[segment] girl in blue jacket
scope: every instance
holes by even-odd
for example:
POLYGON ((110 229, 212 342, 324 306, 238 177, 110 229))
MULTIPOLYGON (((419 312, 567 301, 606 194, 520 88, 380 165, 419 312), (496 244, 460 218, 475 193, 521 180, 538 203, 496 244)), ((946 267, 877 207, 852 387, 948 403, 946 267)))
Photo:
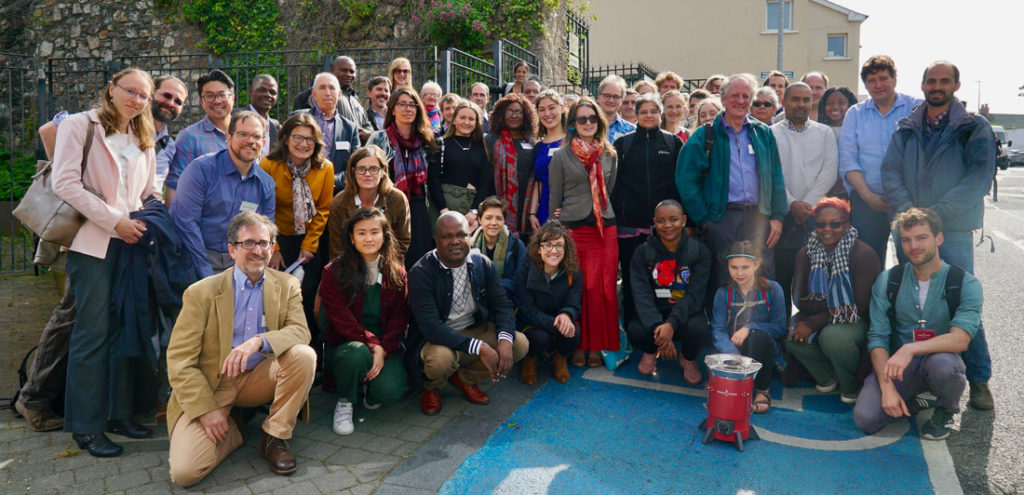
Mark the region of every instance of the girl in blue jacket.
POLYGON ((741 241, 731 245, 724 255, 730 277, 728 284, 718 289, 715 296, 711 326, 714 345, 719 353, 741 354, 752 358, 761 363, 762 367, 755 379, 755 396, 752 403, 752 413, 767 413, 771 406, 769 389, 780 340, 786 336, 786 319, 785 300, 781 286, 776 282, 762 277, 760 272, 761 262, 760 250, 751 241, 741 241))

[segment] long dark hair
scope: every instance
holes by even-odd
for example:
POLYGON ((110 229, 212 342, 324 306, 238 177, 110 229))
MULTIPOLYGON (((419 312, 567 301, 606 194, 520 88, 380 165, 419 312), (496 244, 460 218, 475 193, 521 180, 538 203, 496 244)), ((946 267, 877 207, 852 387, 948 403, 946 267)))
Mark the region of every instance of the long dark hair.
POLYGON ((826 105, 827 101, 832 94, 837 92, 843 95, 848 101, 848 108, 853 106, 858 103, 856 97, 850 89, 844 86, 828 88, 823 94, 819 101, 818 108, 818 122, 830 126, 835 125, 828 116, 826 110, 826 105))
POLYGON ((428 150, 433 150, 436 145, 433 132, 424 105, 420 96, 413 88, 406 86, 401 86, 394 90, 389 100, 385 117, 384 126, 385 129, 395 122, 394 112, 399 99, 403 94, 413 99, 417 107, 417 113, 412 125, 412 133, 419 137, 424 148, 428 150))
POLYGON ((402 287, 404 283, 404 270, 403 265, 399 260, 395 247, 396 241, 389 222, 383 211, 375 207, 361 207, 345 222, 340 255, 332 261, 331 266, 332 273, 337 281, 342 292, 347 295, 350 302, 364 291, 367 272, 365 261, 352 242, 352 238, 355 226, 359 222, 365 220, 376 220, 382 228, 384 240, 380 250, 380 272, 385 281, 385 285, 392 287, 402 287))
POLYGON ((565 241, 564 255, 559 267, 571 276, 577 272, 579 267, 578 257, 575 243, 561 222, 555 219, 550 219, 544 224, 531 236, 527 248, 527 256, 536 267, 543 271, 544 263, 541 257, 540 248, 540 243, 561 239, 565 241))
POLYGON ((537 132, 538 119, 534 105, 523 95, 518 93, 510 93, 496 102, 492 111, 489 123, 491 133, 498 134, 507 127, 505 120, 505 115, 509 106, 513 103, 519 103, 522 109, 523 115, 523 121, 520 129, 524 136, 528 140, 536 136, 537 132))
POLYGON ((303 126, 311 129, 315 140, 313 153, 310 159, 312 169, 321 169, 326 160, 321 154, 323 147, 323 136, 320 127, 309 113, 298 113, 288 118, 283 124, 278 133, 278 140, 275 146, 267 156, 268 159, 284 162, 288 160, 290 152, 289 147, 289 142, 293 131, 296 127, 303 126))

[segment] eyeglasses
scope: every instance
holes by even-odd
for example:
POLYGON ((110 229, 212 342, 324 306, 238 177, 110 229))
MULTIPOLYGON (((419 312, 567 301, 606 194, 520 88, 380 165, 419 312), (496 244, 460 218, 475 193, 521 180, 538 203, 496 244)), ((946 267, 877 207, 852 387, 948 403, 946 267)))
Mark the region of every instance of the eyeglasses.
POLYGON ((246 239, 248 240, 233 242, 229 244, 233 245, 239 248, 239 246, 246 250, 250 251, 255 249, 258 246, 260 249, 265 250, 269 249, 275 242, 266 240, 255 241, 251 239, 246 239))
POLYGON ((524 113, 522 110, 509 110, 506 112, 506 116, 513 117, 522 117, 524 113))
POLYGON ((201 95, 202 99, 207 103, 214 102, 220 100, 226 101, 232 96, 232 92, 221 92, 217 93, 205 93, 201 95))
POLYGON ((133 98, 140 99, 145 103, 151 101, 152 97, 148 94, 139 92, 125 87, 115 83, 114 85, 119 88, 126 92, 129 96, 133 98))
POLYGON ((396 69, 395 68, 394 73, 407 74, 411 74, 412 70, 410 69, 396 69))
POLYGON ((298 145, 300 144, 315 145, 317 141, 315 137, 309 137, 295 134, 291 134, 290 137, 293 143, 298 145))
POLYGON ((418 105, 415 103, 402 102, 398 102, 395 106, 399 109, 404 110, 414 110, 418 108, 418 105))
POLYGON ((623 96, 622 95, 606 93, 600 93, 600 95, 598 96, 608 99, 615 100, 619 100, 623 98, 623 96))
POLYGON ((823 229, 827 227, 833 229, 837 229, 849 222, 847 221, 834 221, 830 222, 815 222, 815 227, 819 229, 823 229))
POLYGON ((595 124, 599 123, 599 118, 596 114, 588 116, 578 116, 574 119, 577 125, 584 125, 588 123, 595 124))
POLYGON ((752 107, 773 107, 774 105, 772 102, 768 101, 755 101, 751 103, 752 107))
POLYGON ((565 243, 551 243, 545 242, 540 244, 541 250, 548 251, 554 251, 559 252, 564 251, 565 247, 565 243))
POLYGON ((264 136, 259 134, 255 134, 242 131, 236 131, 231 133, 234 136, 244 141, 251 140, 262 140, 264 136))
POLYGON ((357 175, 376 175, 382 171, 381 167, 374 166, 372 167, 356 167, 354 170, 357 175))
POLYGON ((160 95, 162 98, 171 102, 178 106, 183 106, 184 102, 182 99, 175 97, 172 93, 168 92, 161 92, 160 95))

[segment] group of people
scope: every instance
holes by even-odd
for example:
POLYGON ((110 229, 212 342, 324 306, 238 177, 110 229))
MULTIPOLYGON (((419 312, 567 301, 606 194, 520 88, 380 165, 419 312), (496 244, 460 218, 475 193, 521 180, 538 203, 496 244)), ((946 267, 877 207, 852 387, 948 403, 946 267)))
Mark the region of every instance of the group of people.
POLYGON ((93 456, 116 456, 123 451, 105 432, 143 439, 153 433, 134 418, 150 395, 170 434, 171 481, 186 487, 201 480, 246 439, 244 408, 270 403, 259 448, 275 473, 293 473, 297 460, 287 445, 315 380, 337 395, 332 427, 339 436, 354 432, 353 407, 373 409, 417 392, 424 415, 438 414, 446 381, 476 405, 491 400, 477 384, 508 377, 517 361, 522 382, 537 383, 539 365, 550 363, 555 382, 568 382, 571 367, 619 366, 624 342, 639 350, 638 371, 651 376, 661 359, 679 362, 685 382, 696 385, 704 379, 696 360, 704 349, 750 356, 764 365, 755 380, 754 414, 771 410, 770 383, 784 353, 788 371, 803 365, 822 394, 838 390, 867 434, 923 407, 936 408, 922 434, 943 439, 969 381, 972 407, 991 410, 990 362, 980 321, 982 290, 973 273, 972 230, 980 227, 996 149, 990 126, 955 99, 960 73, 954 64, 939 60, 923 71, 924 101, 895 93, 896 67, 882 54, 866 61, 860 74, 871 96, 858 104, 848 88, 829 88, 827 75, 814 71, 795 83, 775 71, 761 84, 748 74, 710 76, 702 88, 688 93, 672 71, 628 88, 622 77, 608 76, 593 98, 550 91, 520 62, 511 83, 495 88, 476 82, 464 99, 429 81, 415 90, 410 60, 400 58, 368 84, 366 108, 355 89, 356 61, 342 56, 293 101, 294 110, 282 124, 269 116, 279 93, 274 77, 259 74, 250 84, 248 108, 235 109, 235 81, 215 69, 195 83, 205 117, 172 136, 168 129, 187 99, 189 86, 177 78, 124 69, 102 90, 97 108, 50 122, 39 131, 53 159, 53 190, 87 218, 67 254, 68 293, 47 326, 17 409, 39 432, 62 428, 93 456), (54 411, 63 371, 52 363, 68 347, 63 420, 54 411), (905 264, 882 272, 890 233, 905 264), (126 301, 148 276, 150 302, 126 301), (157 393, 145 394, 144 375, 153 375, 157 393), (931 391, 931 404, 915 395, 931 391))

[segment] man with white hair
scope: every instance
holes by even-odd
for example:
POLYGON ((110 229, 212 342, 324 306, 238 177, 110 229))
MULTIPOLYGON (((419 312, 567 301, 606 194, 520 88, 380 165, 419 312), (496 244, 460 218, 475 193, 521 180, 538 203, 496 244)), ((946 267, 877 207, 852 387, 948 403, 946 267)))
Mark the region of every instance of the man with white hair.
MULTIPOLYGON (((358 72, 355 60, 348 56, 338 56, 331 65, 330 72, 337 78, 340 89, 340 93, 337 104, 337 109, 341 116, 356 123, 360 133, 360 139, 367 139, 372 129, 372 125, 361 104, 354 85, 358 72)), ((312 95, 313 87, 297 95, 293 102, 293 111, 310 108, 316 105, 312 95)), ((335 162, 335 169, 339 168, 335 162)))
POLYGON ((734 242, 750 239, 762 249, 762 273, 769 278, 774 278, 773 248, 780 238, 783 219, 787 211, 787 198, 776 140, 769 127, 748 114, 757 83, 750 74, 737 74, 728 78, 721 90, 724 111, 717 116, 712 124, 699 127, 683 148, 678 158, 675 179, 685 210, 694 222, 704 227, 707 243, 715 255, 711 287, 719 286, 729 277, 719 256, 734 242), (714 132, 708 141, 705 137, 706 132, 714 132))
POLYGON ((630 123, 621 117, 618 112, 622 101, 625 95, 626 83, 621 77, 613 74, 604 78, 599 85, 597 99, 608 125, 608 141, 613 142, 619 137, 636 130, 636 125, 630 123))
POLYGON ((341 95, 341 91, 338 80, 332 73, 324 72, 315 75, 311 96, 314 103, 313 107, 309 109, 296 111, 310 113, 321 129, 325 145, 322 149, 322 153, 335 165, 335 194, 341 191, 345 182, 345 171, 349 157, 360 145, 359 128, 355 122, 342 116, 337 110, 337 104, 341 95))

